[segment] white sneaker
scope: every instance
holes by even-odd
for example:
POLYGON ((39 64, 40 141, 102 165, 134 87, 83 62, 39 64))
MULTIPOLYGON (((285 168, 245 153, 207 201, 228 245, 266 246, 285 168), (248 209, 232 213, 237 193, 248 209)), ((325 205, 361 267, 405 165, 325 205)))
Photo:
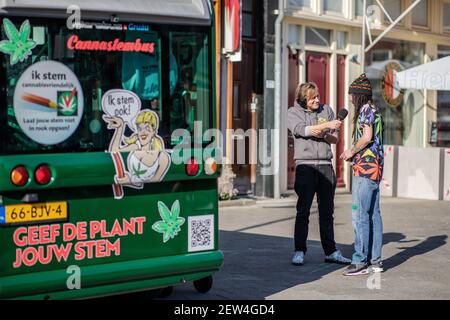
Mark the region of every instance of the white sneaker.
POLYGON ((299 266, 303 265, 304 259, 304 252, 300 251, 296 251, 292 259, 292 264, 298 266, 299 266))
POLYGON ((351 264, 351 259, 345 258, 339 250, 337 250, 333 253, 325 257, 325 262, 343 264, 343 265, 347 265, 351 264))

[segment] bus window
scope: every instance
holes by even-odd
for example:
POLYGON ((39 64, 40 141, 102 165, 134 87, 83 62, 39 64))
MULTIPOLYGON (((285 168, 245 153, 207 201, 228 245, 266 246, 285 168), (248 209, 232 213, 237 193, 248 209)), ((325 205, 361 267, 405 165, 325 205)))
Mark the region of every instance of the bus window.
MULTIPOLYGON (((116 39, 125 40, 131 37, 136 37, 137 31, 109 31, 84 29, 78 30, 68 30, 63 23, 51 22, 44 24, 32 22, 33 30, 44 30, 45 42, 33 51, 33 55, 21 64, 10 65, 4 55, 1 64, 1 73, 5 75, 2 80, 5 89, 6 103, 8 107, 7 116, 2 109, 0 116, 2 120, 7 117, 8 126, 1 126, 2 136, 6 138, 7 142, 0 147, 1 154, 33 153, 38 152, 52 152, 103 151, 108 149, 108 145, 111 138, 111 132, 105 128, 105 124, 101 117, 102 113, 101 104, 102 95, 110 89, 123 88, 127 89, 129 82, 120 80, 128 75, 120 76, 124 73, 122 66, 133 65, 133 61, 140 61, 136 55, 141 55, 141 60, 146 61, 148 55, 136 52, 131 60, 126 56, 128 53, 102 51, 76 50, 70 50, 67 46, 70 37, 75 35, 80 39, 86 39, 112 41, 116 39), (69 67, 77 76, 84 92, 84 112, 80 123, 75 133, 62 143, 54 145, 47 145, 36 143, 21 130, 14 115, 13 103, 15 86, 22 73, 31 65, 37 62, 47 60, 58 61, 69 67)), ((142 96, 143 108, 147 107, 146 92, 151 86, 152 94, 158 95, 159 83, 152 74, 153 84, 143 83, 133 78, 129 80, 134 83, 130 90, 142 96)), ((140 32, 139 36, 146 39, 156 39, 158 36, 156 32, 140 32)), ((159 69, 156 61, 156 71, 152 69, 158 79, 159 69)), ((135 67, 136 73, 144 72, 135 67)), ((2 28, 2 38, 5 38, 5 33, 2 28)), ((16 24, 16 28, 20 28, 20 24, 16 24)), ((152 58, 158 62, 158 57, 152 58)))
MULTIPOLYGON (((175 129, 184 128, 192 132, 194 121, 201 121, 203 130, 210 128, 211 118, 210 110, 211 106, 211 58, 209 50, 208 32, 199 27, 180 28, 155 26, 147 31, 85 29, 68 30, 63 21, 30 19, 32 27, 31 36, 42 43, 34 48, 30 57, 20 64, 10 65, 8 57, 0 54, 0 85, 4 88, 0 97, 7 107, 0 110, 0 122, 8 124, 0 126, 0 133, 6 143, 0 145, 0 154, 59 153, 69 152, 107 151, 113 132, 106 129, 107 124, 102 119, 102 98, 104 93, 112 89, 124 89, 134 92, 141 100, 141 110, 148 109, 155 111, 159 115, 160 121, 159 133, 168 147, 172 146, 170 136, 175 129), (69 138, 60 143, 54 144, 38 143, 23 131, 14 114, 14 93, 17 81, 27 68, 40 61, 58 61, 70 68, 77 77, 82 87, 84 95, 84 111, 78 128, 69 138), (68 42, 74 34, 81 41, 134 41, 139 38, 143 42, 155 42, 154 54, 136 52, 122 52, 103 50, 72 50, 68 48, 68 42)), ((16 28, 20 28, 21 19, 12 19, 16 28)), ((6 38, 5 30, 1 27, 1 39, 6 38)), ((127 127, 126 136, 132 135, 127 127)))
POLYGON ((178 66, 179 77, 179 82, 171 96, 171 120, 172 130, 178 128, 184 128, 190 131, 193 130, 195 121, 200 121, 204 129, 209 128, 210 118, 209 110, 211 105, 210 97, 211 85, 209 78, 210 65, 208 47, 208 39, 205 34, 200 33, 174 32, 169 33, 171 51, 174 53, 178 66))

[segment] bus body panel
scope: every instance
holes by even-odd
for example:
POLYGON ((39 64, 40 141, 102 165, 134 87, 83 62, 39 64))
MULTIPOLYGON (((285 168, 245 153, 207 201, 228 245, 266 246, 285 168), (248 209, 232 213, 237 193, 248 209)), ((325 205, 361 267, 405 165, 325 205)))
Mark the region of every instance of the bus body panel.
MULTIPOLYGON (((221 263, 217 258, 218 235, 216 178, 191 182, 168 182, 146 185, 143 190, 137 190, 120 200, 111 201, 111 186, 51 190, 39 193, 39 200, 45 203, 67 201, 69 218, 65 222, 27 225, 9 225, 0 228, 0 241, 1 245, 0 258, 0 297, 7 297, 26 292, 32 287, 36 293, 43 290, 52 292, 67 289, 67 282, 74 266, 80 270, 81 282, 85 287, 129 281, 133 279, 144 279, 218 269, 221 263), (154 225, 164 220, 160 208, 164 204, 172 213, 176 201, 179 207, 179 217, 184 219, 179 231, 171 234, 172 237, 164 242, 164 234, 155 230, 154 225), (212 241, 210 250, 189 253, 189 224, 193 220, 197 223, 214 223, 210 228, 203 228, 204 235, 192 234, 205 242, 212 241), (210 253, 213 261, 207 262, 202 266, 203 256, 207 261, 210 253), (21 282, 27 289, 19 289, 21 282), (209 237, 202 240, 201 236, 209 237)), ((2 197, 4 204, 17 203, 17 199, 11 198, 6 194, 2 197)))
MULTIPOLYGON (((163 287, 207 277, 222 267, 223 255, 218 246, 218 195, 217 180, 221 168, 218 164, 216 174, 206 175, 203 163, 205 152, 215 158, 217 150, 208 151, 202 138, 200 148, 193 143, 184 151, 199 162, 199 172, 193 176, 188 176, 186 163, 173 163, 174 146, 171 135, 176 128, 193 130, 192 121, 204 121, 204 130, 216 127, 214 15, 209 0, 184 1, 136 1, 125 9, 121 1, 69 1, 81 7, 81 19, 93 24, 100 23, 115 28, 118 19, 123 31, 81 30, 65 30, 67 14, 63 3, 0 0, 1 40, 16 41, 9 25, 14 24, 17 31, 30 33, 28 40, 38 45, 17 64, 12 64, 13 56, 0 52, 0 82, 3 87, 0 93, 0 136, 5 142, 0 147, 0 298, 56 299, 93 297, 163 287), (115 200, 113 191, 118 173, 110 152, 111 146, 105 138, 113 133, 101 120, 102 112, 95 97, 113 89, 124 89, 128 79, 120 79, 120 72, 128 72, 124 53, 73 51, 67 40, 74 32, 86 43, 97 40, 114 41, 134 41, 134 37, 143 37, 157 48, 154 52, 158 66, 154 68, 159 76, 158 110, 163 129, 166 153, 172 156, 171 163, 161 181, 144 184, 141 189, 123 185, 123 198, 115 200), (18 80, 27 68, 42 61, 54 61, 67 65, 77 77, 84 91, 84 108, 82 124, 62 146, 41 145, 22 132, 18 126, 12 97, 18 80), (11 218, 31 215, 24 208, 36 209, 39 204, 41 214, 55 207, 60 215, 67 207, 67 218, 28 222, 20 222, 11 218), (24 166, 31 178, 22 188, 12 184, 12 171, 18 166, 24 166), (36 167, 46 164, 52 173, 52 182, 39 186, 34 176, 36 167), (101 138, 91 134, 87 125, 92 119, 100 120, 103 129, 101 138), (144 23, 137 28, 149 28, 148 32, 134 33, 131 28, 137 22, 144 23), (192 112, 175 108, 177 104, 184 106, 183 101, 192 112), (2 215, 10 217, 7 224, 2 222, 2 215), (179 78, 172 78, 172 72, 179 72, 179 78), (88 63, 96 64, 96 74, 88 63), (172 66, 172 59, 178 63, 178 68, 172 66), (79 143, 78 148, 67 147, 79 143), (112 70, 118 78, 113 80, 112 70)), ((147 96, 141 112, 154 107, 147 96)), ((122 159, 125 164, 130 153, 122 152, 122 159)))

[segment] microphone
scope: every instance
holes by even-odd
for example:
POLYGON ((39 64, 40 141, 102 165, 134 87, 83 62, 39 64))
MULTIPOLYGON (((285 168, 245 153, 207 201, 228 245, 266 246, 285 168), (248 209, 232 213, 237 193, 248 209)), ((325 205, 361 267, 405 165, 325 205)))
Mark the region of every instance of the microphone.
MULTIPOLYGON (((324 140, 330 144, 336 144, 338 139, 338 138, 333 135, 332 134, 337 131, 338 133, 339 131, 339 129, 333 129, 335 130, 331 130, 325 134, 324 139, 324 140)), ((336 118, 337 120, 342 121, 348 116, 348 110, 346 109, 341 109, 338 113, 336 118)))
POLYGON ((338 120, 343 121, 348 115, 348 110, 346 109, 342 109, 338 112, 337 119, 338 120))

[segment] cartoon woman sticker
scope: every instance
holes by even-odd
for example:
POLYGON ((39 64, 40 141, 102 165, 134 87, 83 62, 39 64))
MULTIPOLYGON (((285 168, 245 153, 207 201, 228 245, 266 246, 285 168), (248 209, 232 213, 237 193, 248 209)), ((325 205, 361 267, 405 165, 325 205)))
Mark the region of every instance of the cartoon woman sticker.
POLYGON ((125 129, 125 125, 124 121, 121 117, 104 115, 103 120, 108 123, 108 129, 114 129, 115 131, 109 147, 109 152, 113 153, 124 152, 129 152, 127 160, 127 169, 122 176, 116 175, 115 180, 117 184, 140 189, 145 183, 162 181, 170 166, 171 160, 169 153, 165 149, 164 142, 161 137, 157 134, 159 126, 159 119, 157 114, 153 111, 145 109, 140 112, 136 117, 135 122, 137 131, 129 137, 124 136, 125 129), (123 146, 122 142, 126 143, 123 146))

